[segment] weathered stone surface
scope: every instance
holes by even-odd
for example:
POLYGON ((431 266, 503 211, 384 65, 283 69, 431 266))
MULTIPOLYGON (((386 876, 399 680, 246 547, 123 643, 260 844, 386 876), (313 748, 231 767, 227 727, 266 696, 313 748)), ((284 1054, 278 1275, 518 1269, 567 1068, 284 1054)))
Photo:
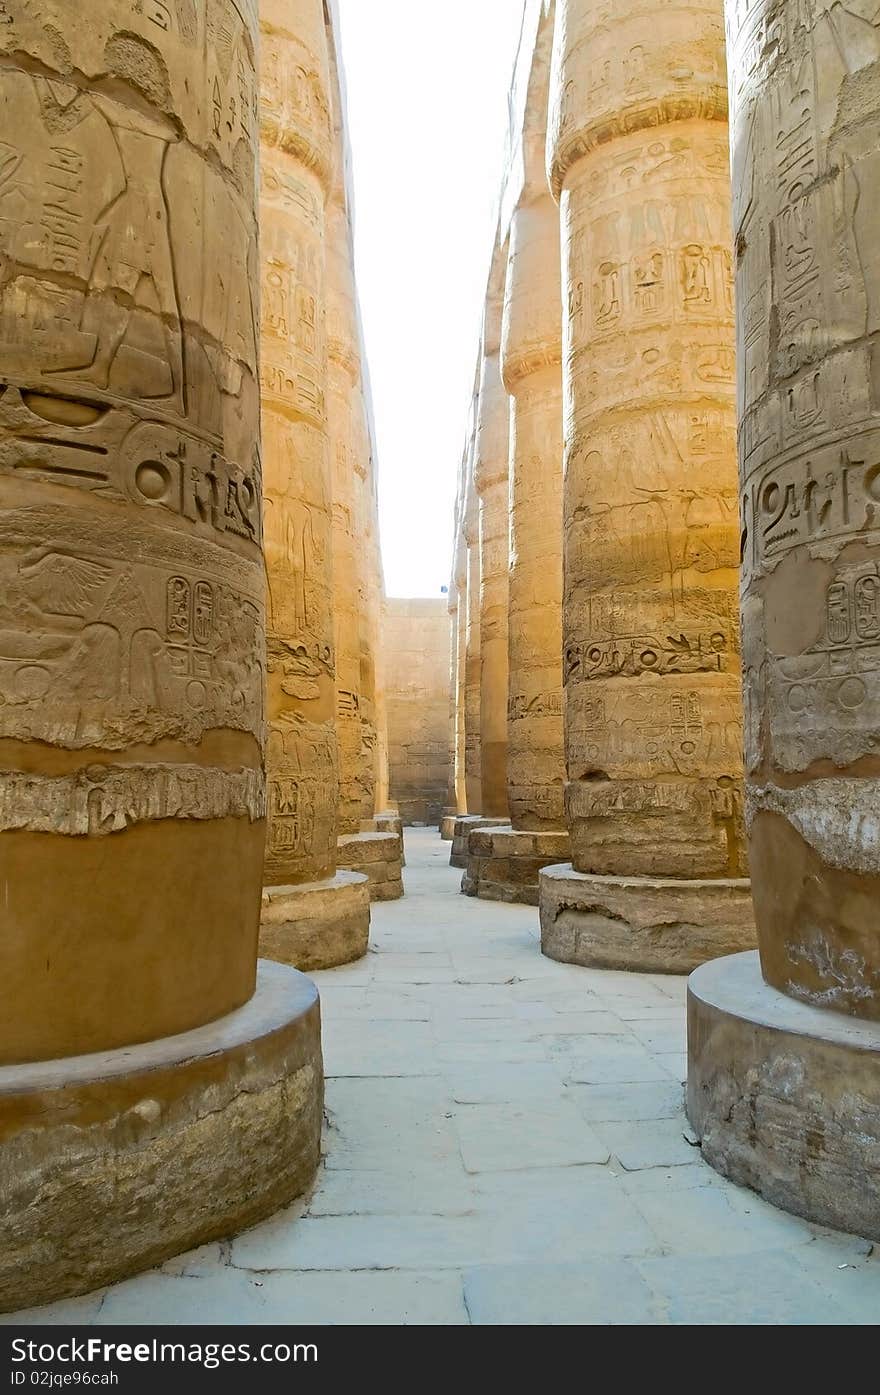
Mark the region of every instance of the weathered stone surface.
MULTIPOLYGON (((502 381, 509 398, 508 489, 501 506, 509 510, 509 552, 507 574, 507 743, 505 752, 507 803, 514 830, 555 829, 559 833, 553 853, 541 860, 527 841, 510 838, 495 857, 471 843, 461 890, 490 899, 538 902, 538 871, 543 864, 558 862, 570 853, 564 832, 563 786, 564 766, 562 700, 562 445, 560 218, 547 182, 544 161, 554 5, 543 5, 534 35, 525 33, 510 98, 516 124, 502 202, 514 206, 506 222, 508 249, 502 312, 500 358, 502 381)), ((483 798, 483 813, 499 811, 497 800, 491 808, 483 798)), ((507 528, 497 546, 506 554, 507 528)))
POLYGON ((244 1003, 254 990, 257 900, 263 847, 263 590, 255 295, 256 27, 252 5, 229 5, 222 36, 201 7, 169 27, 124 0, 94 0, 85 19, 77 0, 6 0, 0 26, 0 375, 0 767, 0 861, 5 873, 0 943, 0 1062, 28 1061, 112 1048, 197 1026, 244 1003), (242 117, 227 125, 231 103, 242 117))
POLYGON ((564 773, 562 697, 562 411, 560 231, 558 210, 547 183, 544 162, 554 6, 548 5, 539 25, 529 63, 516 169, 522 164, 522 186, 510 223, 501 338, 502 379, 510 396, 509 487, 510 556, 509 560, 508 803, 514 829, 564 829, 563 777, 564 773))
POLYGON ((406 865, 404 834, 402 818, 396 813, 382 812, 375 815, 372 820, 361 825, 361 832, 393 833, 399 841, 399 859, 401 868, 406 865))
POLYGON ((339 759, 339 833, 356 833, 361 819, 371 816, 375 808, 376 761, 375 646, 379 636, 372 631, 371 590, 376 559, 371 542, 374 518, 371 443, 363 373, 349 197, 346 178, 346 112, 333 34, 328 25, 334 145, 333 178, 326 210, 327 318, 327 418, 332 490, 333 606, 336 665, 336 725, 339 759))
POLYGON ((806 2, 774 15, 772 54, 765 46, 768 6, 728 6, 740 373, 740 468, 744 533, 742 613, 746 712, 745 734, 750 851, 762 968, 767 981, 804 1001, 880 1019, 880 953, 876 909, 880 886, 876 817, 878 794, 877 738, 880 691, 880 583, 875 478, 878 457, 876 343, 880 265, 876 252, 880 181, 880 17, 870 7, 806 2))
MULTIPOLYGON (((636 0, 622 0, 610 10, 603 0, 558 0, 548 162, 551 184, 561 203, 565 292, 564 679, 566 686, 566 811, 574 869, 640 895, 641 879, 695 881, 694 892, 681 888, 696 938, 692 963, 717 939, 716 898, 702 890, 705 880, 740 880, 746 872, 742 777, 738 603, 738 515, 735 492, 734 336, 724 49, 720 0, 647 8, 636 0), (702 936, 698 917, 709 916, 702 936)), ((668 942, 678 967, 690 958, 676 933, 668 942)), ((645 911, 618 907, 624 924, 641 925, 645 911)), ((633 946, 632 964, 643 961, 642 947, 633 946)), ((599 924, 592 922, 583 935, 590 942, 599 924)))
POLYGON ((791 1211, 880 1239, 876 1158, 880 1149, 880 972, 876 909, 880 880, 876 832, 876 764, 880 587, 874 487, 876 442, 877 214, 880 203, 880 15, 809 1, 774 12, 771 45, 768 6, 728 5, 737 285, 743 579, 742 584, 747 812, 762 982, 755 956, 738 956, 694 975, 689 988, 689 1111, 709 1163, 791 1211))
POLYGON ((319 1005, 314 984, 285 966, 262 962, 255 994, 246 1005, 208 1025, 143 1045, 42 1063, 0 1067, 0 1311, 87 1291, 159 1263, 184 1249, 244 1229, 288 1202, 307 1187, 319 1161, 323 1092, 319 1005))
POLYGON ((370 889, 365 875, 348 870, 337 870, 333 878, 286 887, 271 887, 263 890, 259 953, 265 958, 278 961, 306 972, 329 968, 358 959, 367 952, 370 920, 370 889))
POLYGON ((402 846, 400 838, 393 832, 367 832, 341 836, 338 841, 338 859, 341 866, 364 873, 368 878, 370 900, 398 900, 404 893, 401 871, 401 856, 402 846))
POLYGON ((568 863, 540 871, 541 951, 550 958, 597 968, 613 968, 658 973, 686 973, 704 961, 752 947, 754 940, 754 923, 748 879, 694 879, 597 876, 575 872, 568 863))
POLYGON ((852 1016, 795 1001, 763 981, 757 954, 749 952, 704 965, 690 977, 688 993, 688 1116, 702 1143, 703 1157, 724 1176, 753 1189, 773 1203, 816 1222, 880 1241, 880 1176, 876 1165, 880 1144, 880 1024, 855 1021, 852 1016))
POLYGON ((463 528, 466 550, 466 596, 464 684, 464 729, 465 797, 467 812, 475 815, 480 813, 482 804, 481 758, 481 571, 479 525, 479 502, 473 473, 477 413, 479 402, 479 364, 472 396, 469 432, 465 450, 463 528))
POLYGON ((327 431, 326 232, 325 208, 331 185, 333 155, 329 57, 322 0, 264 0, 261 9, 261 252, 263 287, 261 326, 261 392, 264 452, 266 557, 268 604, 268 692, 270 727, 268 750, 269 828, 264 884, 288 885, 332 876, 336 866, 338 774, 332 591, 332 486, 327 431))
POLYGON ((501 378, 500 353, 501 319, 507 259, 506 240, 496 247, 490 273, 483 324, 480 377, 473 464, 474 486, 479 502, 480 600, 480 763, 481 797, 478 811, 489 816, 508 816, 507 781, 508 596, 508 495, 509 399, 501 378))
POLYGON ((443 841, 452 841, 454 834, 454 826, 458 816, 456 815, 447 815, 442 818, 440 826, 440 836, 443 841))
POLYGON ((462 868, 467 867, 468 845, 468 839, 471 832, 477 827, 499 827, 508 826, 508 821, 501 819, 495 819, 478 815, 467 815, 456 819, 453 826, 452 844, 449 862, 451 866, 462 868))
POLYGON ((537 833, 495 827, 477 830, 468 834, 466 868, 462 881, 462 892, 483 898, 534 905, 539 905, 539 873, 543 867, 561 863, 571 852, 567 833, 548 831, 537 833))
POLYGON ((385 609, 383 643, 387 671, 386 694, 389 752, 389 785, 404 824, 437 824, 446 799, 449 773, 449 617, 446 599, 388 599, 385 609))
POLYGON ((466 693, 468 614, 468 548, 465 533, 465 512, 468 495, 467 471, 469 464, 469 450, 466 446, 461 459, 455 509, 453 569, 450 581, 450 606, 455 603, 454 618, 450 610, 451 625, 454 619, 454 628, 450 636, 450 689, 449 693, 452 747, 452 788, 447 796, 448 808, 444 810, 444 816, 453 817, 467 812, 466 752, 466 693))

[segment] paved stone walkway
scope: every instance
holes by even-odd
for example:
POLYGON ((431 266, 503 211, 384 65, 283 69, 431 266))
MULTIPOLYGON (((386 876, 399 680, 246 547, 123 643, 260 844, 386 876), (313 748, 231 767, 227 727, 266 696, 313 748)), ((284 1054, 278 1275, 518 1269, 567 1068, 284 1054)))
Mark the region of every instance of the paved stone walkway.
POLYGON ((407 897, 373 907, 372 952, 358 964, 316 975, 323 998, 328 1122, 325 1161, 310 1197, 229 1243, 205 1246, 154 1271, 99 1293, 0 1321, 127 1323, 742 1323, 873 1323, 880 1320, 880 1260, 864 1241, 823 1231, 778 1211, 715 1175, 688 1140, 681 1102, 685 1063, 684 979, 587 970, 555 964, 539 954, 536 910, 465 899, 435 830, 407 830, 407 897))

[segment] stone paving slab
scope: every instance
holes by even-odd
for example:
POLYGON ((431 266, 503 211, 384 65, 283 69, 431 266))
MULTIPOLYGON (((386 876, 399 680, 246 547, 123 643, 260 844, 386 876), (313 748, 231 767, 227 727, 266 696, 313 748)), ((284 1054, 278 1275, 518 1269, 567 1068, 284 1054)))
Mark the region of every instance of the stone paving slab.
POLYGON ((542 958, 535 909, 463 897, 436 830, 409 831, 406 900, 373 905, 374 950, 356 964, 319 973, 328 1081, 324 1163, 312 1190, 295 1205, 233 1240, 205 1246, 98 1294, 0 1318, 0 1323, 64 1323, 647 1324, 867 1324, 880 1320, 880 1260, 862 1239, 835 1234, 782 1213, 712 1172, 683 1136, 685 979, 584 969, 542 958))

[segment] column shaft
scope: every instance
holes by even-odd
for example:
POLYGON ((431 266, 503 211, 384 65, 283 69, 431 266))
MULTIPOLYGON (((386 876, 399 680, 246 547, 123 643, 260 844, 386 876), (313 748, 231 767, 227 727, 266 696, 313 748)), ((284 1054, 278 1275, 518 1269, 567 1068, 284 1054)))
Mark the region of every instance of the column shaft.
POLYGON ((4 923, 0 940, 0 1063, 78 1055, 183 1032, 244 1004, 254 991, 258 895, 265 831, 263 756, 263 605, 255 290, 256 38, 252 6, 230 4, 222 42, 200 11, 170 26, 115 0, 93 0, 86 17, 76 0, 57 0, 40 16, 26 0, 6 0, 0 41, 0 115, 5 155, 0 204, 0 687, 0 866, 4 923))
POLYGON ((328 51, 321 0, 262 0, 261 113, 262 142, 261 251, 263 282, 261 383, 263 412, 269 671, 268 687, 270 727, 268 751, 269 832, 264 879, 267 886, 312 882, 333 874, 336 864, 337 810, 337 751, 334 725, 335 679, 332 610, 331 481, 327 434, 325 207, 331 172, 328 51))
POLYGON ((880 391, 876 371, 880 300, 877 217, 880 206, 880 24, 843 8, 812 1, 773 16, 774 63, 761 57, 771 19, 766 5, 730 7, 740 400, 740 466, 744 536, 742 621, 745 660, 746 746, 752 876, 763 973, 768 982, 802 1000, 880 1019, 880 950, 876 913, 880 884, 880 855, 873 834, 878 804, 880 698, 880 535, 877 529, 880 391))
POLYGON ((509 400, 501 378, 500 361, 501 310, 507 246, 496 249, 486 307, 474 460, 474 482, 479 501, 480 599, 480 747, 481 811, 484 816, 507 817, 508 566, 509 530, 508 497, 509 400))
POLYGON ((610 14, 604 0, 566 0, 560 6, 560 97, 552 142, 551 177, 561 201, 568 312, 565 333, 565 675, 567 687, 567 808, 575 868, 585 872, 691 878, 739 877, 746 861, 742 800, 733 326, 724 52, 720 0, 659 7, 621 0, 610 14))

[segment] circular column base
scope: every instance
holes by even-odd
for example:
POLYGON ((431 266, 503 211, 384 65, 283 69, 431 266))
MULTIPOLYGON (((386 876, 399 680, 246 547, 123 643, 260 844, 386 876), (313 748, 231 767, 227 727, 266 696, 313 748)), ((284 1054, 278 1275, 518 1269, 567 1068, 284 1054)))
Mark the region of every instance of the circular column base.
POLYGON ((402 841, 395 832, 364 832, 341 836, 337 841, 337 858, 339 866, 366 875, 369 886, 369 900, 374 901, 384 901, 398 899, 404 895, 401 861, 402 855, 402 841))
POLYGON ((406 866, 405 848, 402 818, 395 812, 381 812, 376 814, 368 826, 361 825, 360 832, 372 832, 370 831, 393 833, 398 837, 400 844, 400 867, 406 866))
POLYGON ((499 817, 495 818, 481 815, 464 815, 456 818, 453 827, 452 845, 449 862, 451 866, 463 869, 467 867, 468 847, 468 839, 471 832, 477 828, 490 827, 510 827, 510 820, 499 817))
POLYGON ((686 974, 705 961, 753 947, 756 939, 749 881, 745 879, 694 880, 607 876, 578 873, 569 863, 545 868, 539 873, 540 893, 541 951, 552 959, 588 967, 660 973, 686 974))
POLYGON ((757 952, 736 954, 703 966, 692 974, 688 986, 688 1116, 701 1142, 703 1158, 721 1174, 758 1192, 772 1204, 815 1222, 880 1241, 880 1025, 798 1002, 763 982, 757 952))
POLYGON ((491 827, 472 831, 468 836, 466 865, 461 888, 464 894, 497 901, 521 903, 536 906, 539 902, 539 874, 542 868, 557 864, 570 855, 569 835, 563 831, 520 831, 507 828, 491 827))
POLYGON ((440 836, 443 841, 452 841, 454 834, 454 827, 459 815, 444 815, 441 820, 440 825, 440 836))
POLYGON ((102 1053, 0 1068, 0 1311, 10 1311, 89 1291, 160 1263, 196 1245, 231 1235, 283 1207, 308 1186, 319 1162, 323 1088, 319 1002, 315 984, 289 967, 260 961, 255 995, 247 1004, 215 1022, 183 1034, 102 1053))
POLYGON ((363 875, 343 870, 331 877, 317 882, 263 888, 259 948, 261 956, 307 971, 330 968, 360 959, 368 950, 370 915, 370 899, 367 879, 363 875))

